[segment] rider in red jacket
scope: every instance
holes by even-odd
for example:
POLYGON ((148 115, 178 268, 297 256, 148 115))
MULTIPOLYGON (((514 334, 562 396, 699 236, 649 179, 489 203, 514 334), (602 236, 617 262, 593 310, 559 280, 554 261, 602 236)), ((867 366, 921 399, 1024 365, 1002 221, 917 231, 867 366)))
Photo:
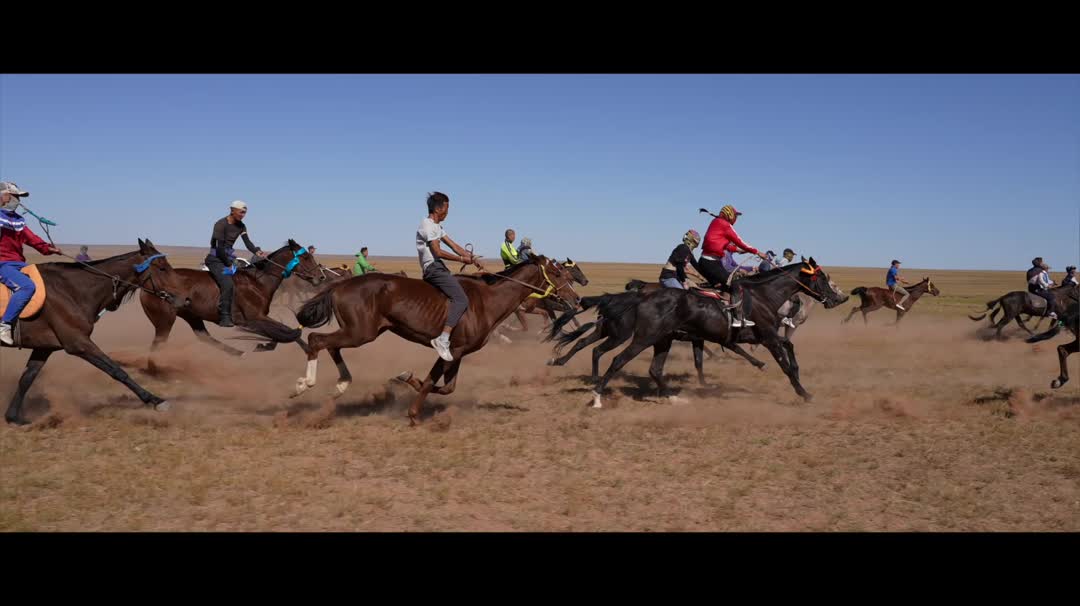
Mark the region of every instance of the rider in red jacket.
MULTIPOLYGON (((722 257, 727 253, 744 252, 761 256, 759 251, 742 240, 734 230, 733 225, 741 213, 730 205, 726 205, 720 210, 720 215, 712 221, 705 235, 703 249, 699 261, 701 274, 713 287, 730 292, 728 285, 729 271, 723 266, 722 257)), ((753 322, 736 318, 733 323, 732 327, 753 326, 753 322)))
POLYGON ((44 255, 61 254, 59 249, 43 240, 31 231, 20 214, 15 212, 20 203, 21 197, 28 196, 28 192, 21 190, 14 182, 0 182, 0 284, 13 292, 6 309, 0 311, 3 315, 0 319, 0 344, 14 345, 12 325, 35 294, 36 287, 30 278, 20 271, 27 265, 22 246, 29 245, 44 255))

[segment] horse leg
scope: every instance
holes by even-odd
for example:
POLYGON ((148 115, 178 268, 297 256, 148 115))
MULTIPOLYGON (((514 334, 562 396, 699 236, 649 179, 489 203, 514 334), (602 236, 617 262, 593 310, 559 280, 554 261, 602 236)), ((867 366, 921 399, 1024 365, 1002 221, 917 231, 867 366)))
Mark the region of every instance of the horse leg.
POLYGON ((519 307, 514 311, 515 315, 522 326, 520 331, 524 332, 528 331, 527 322, 524 314, 519 307))
POLYGON ((338 365, 339 375, 339 382, 337 388, 337 396, 341 395, 348 387, 351 377, 340 356, 340 349, 347 347, 359 347, 374 340, 378 335, 376 330, 374 336, 366 335, 362 339, 340 329, 332 333, 314 333, 310 335, 310 341, 306 350, 307 356, 307 371, 305 376, 297 379, 293 397, 299 396, 315 385, 317 379, 318 353, 324 349, 330 350, 331 356, 338 365))
POLYGON ((853 308, 852 308, 848 316, 842 320, 842 324, 845 324, 849 322, 856 312, 860 311, 862 309, 859 307, 855 307, 853 308))
POLYGON ((762 362, 747 352, 737 343, 733 343, 727 347, 732 351, 745 359, 757 369, 762 370, 765 368, 766 364, 762 362))
POLYGON ((440 379, 444 371, 444 363, 440 357, 433 366, 426 380, 422 382, 415 378, 412 373, 398 375, 397 379, 408 384, 417 392, 421 392, 429 381, 432 387, 440 379))
POLYGON ((1070 354, 1080 352, 1080 336, 1072 342, 1066 345, 1059 345, 1057 349, 1059 357, 1060 371, 1060 376, 1052 382, 1051 387, 1055 389, 1059 388, 1069 381, 1067 366, 1067 359, 1070 354))
POLYGON ((603 343, 594 348, 592 352, 592 380, 596 381, 599 376, 599 365, 601 357, 607 352, 625 342, 631 335, 622 336, 612 335, 603 343))
MULTIPOLYGON (((669 337, 658 343, 654 344, 654 357, 650 366, 649 373, 651 377, 657 385, 657 397, 662 398, 667 386, 663 377, 663 371, 664 365, 672 344, 672 338, 669 337)), ((681 402, 685 402, 685 399, 674 396, 670 396, 669 400, 673 403, 681 402)))
POLYGON ((340 348, 335 347, 327 349, 339 372, 339 380, 336 385, 336 389, 334 398, 337 398, 344 394, 350 385, 352 380, 352 376, 343 359, 340 348))
POLYGON ((795 355, 794 345, 789 341, 785 340, 780 343, 786 350, 789 367, 792 376, 794 377, 795 381, 800 381, 799 368, 795 355))
POLYGON ((560 366, 564 365, 577 353, 582 349, 593 343, 597 342, 603 338, 602 330, 597 328, 585 338, 576 342, 570 352, 561 357, 550 361, 548 365, 555 366, 560 366))
POLYGON ((868 321, 867 316, 868 310, 864 309, 860 309, 864 323, 864 326, 868 326, 868 321))
POLYGON ((112 360, 94 343, 86 335, 80 335, 72 342, 64 343, 64 348, 67 353, 80 357, 130 389, 146 406, 152 406, 158 411, 165 411, 169 409, 168 403, 163 399, 151 393, 140 386, 117 364, 112 360))
POLYGON ((789 379, 793 387, 798 395, 808 402, 812 400, 812 395, 805 390, 800 383, 797 373, 797 364, 795 365, 796 373, 792 373, 792 364, 795 364, 793 349, 791 352, 791 359, 789 364, 788 354, 789 353, 784 345, 782 345, 778 338, 772 338, 762 343, 770 352, 779 365, 781 369, 789 379))
MULTIPOLYGON (((423 404, 427 396, 432 390, 444 371, 445 362, 442 358, 438 358, 424 382, 419 384, 418 395, 408 410, 408 416, 410 420, 410 426, 416 426, 419 422, 423 404)), ((410 376, 408 382, 416 388, 416 380, 410 376)), ((456 358, 452 364, 459 364, 460 360, 456 358)))
POLYGON ((147 363, 147 372, 151 374, 156 374, 160 370, 156 365, 154 361, 154 354, 160 347, 164 345, 168 338, 176 319, 176 313, 171 311, 165 316, 160 314, 150 319, 155 326, 155 335, 150 350, 147 363))
POLYGON ((1002 333, 1003 328, 1012 320, 1007 314, 1002 316, 1002 319, 995 325, 996 329, 996 339, 1003 340, 1002 333))
POLYGON ((448 395, 454 392, 459 374, 458 372, 461 360, 456 358, 443 373, 443 385, 432 390, 432 392, 441 395, 448 395))
MULTIPOLYGON (((1034 336, 1035 333, 1031 330, 1029 330, 1024 322, 1021 318, 1021 314, 1017 314, 1015 320, 1018 325, 1030 335, 1028 336, 1034 336)), ((1040 324, 1042 319, 1040 318, 1040 324)))
POLYGON ((24 397, 49 357, 56 350, 40 349, 34 349, 19 380, 15 394, 10 403, 5 415, 6 422, 10 424, 24 425, 30 423, 22 416, 22 406, 24 397))
POLYGON ((234 348, 219 341, 211 336, 206 327, 203 320, 198 318, 184 318, 191 328, 199 340, 224 352, 237 357, 242 356, 244 352, 234 348))
MULTIPOLYGON (((699 384, 702 387, 707 387, 703 372, 703 364, 704 340, 693 340, 692 343, 694 363, 698 378, 699 384)), ((654 363, 656 359, 656 357, 654 353, 654 363)))
POLYGON ((652 344, 645 338, 636 335, 630 345, 616 356, 606 372, 594 389, 593 408, 602 408, 601 395, 606 385, 610 380, 619 370, 652 344))

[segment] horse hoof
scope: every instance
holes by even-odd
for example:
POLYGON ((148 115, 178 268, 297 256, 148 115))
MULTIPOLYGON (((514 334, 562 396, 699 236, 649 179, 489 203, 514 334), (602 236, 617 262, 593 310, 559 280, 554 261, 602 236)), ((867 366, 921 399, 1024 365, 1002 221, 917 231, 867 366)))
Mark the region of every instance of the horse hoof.
POLYGON ((155 411, 160 412, 168 412, 171 408, 170 404, 166 401, 162 401, 154 406, 155 411))
POLYGON ((668 397, 668 399, 670 404, 677 405, 681 405, 690 403, 688 399, 673 395, 668 397))
POLYGON ((806 393, 802 395, 802 396, 805 402, 809 402, 813 401, 813 397, 810 393, 806 393))
POLYGON ((341 381, 336 384, 336 391, 338 396, 343 395, 350 385, 352 381, 341 381))
POLYGON ((555 358, 550 358, 546 363, 547 366, 555 366, 556 360, 555 358))
POLYGON ((408 371, 397 374, 394 378, 396 380, 407 383, 413 376, 413 373, 408 371))
POLYGON ((1057 389, 1061 387, 1064 383, 1065 382, 1058 380, 1060 379, 1056 379, 1052 381, 1051 386, 1053 389, 1057 389))
POLYGON ((30 424, 28 420, 21 418, 13 417, 9 417, 5 416, 5 421, 9 424, 19 426, 24 426, 30 424))
POLYGON ((299 378, 296 382, 294 393, 292 397, 295 397, 300 395, 307 391, 310 387, 307 383, 306 378, 299 378))
POLYGON ((764 371, 766 367, 766 364, 762 364, 757 367, 759 371, 764 371))
POLYGON ((591 403, 591 407, 595 409, 601 409, 602 407, 601 397, 600 394, 594 393, 593 395, 593 399, 591 403))

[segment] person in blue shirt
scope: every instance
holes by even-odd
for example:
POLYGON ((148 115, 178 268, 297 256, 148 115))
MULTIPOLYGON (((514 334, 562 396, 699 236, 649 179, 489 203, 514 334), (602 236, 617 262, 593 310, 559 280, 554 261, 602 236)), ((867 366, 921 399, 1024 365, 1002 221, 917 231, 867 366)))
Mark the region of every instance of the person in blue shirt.
POLYGON ((902 303, 906 302, 910 295, 900 284, 911 284, 901 277, 899 273, 901 262, 897 260, 892 260, 890 268, 887 273, 886 280, 886 284, 892 291, 895 299, 896 294, 900 293, 904 297, 895 304, 898 310, 905 311, 902 303))

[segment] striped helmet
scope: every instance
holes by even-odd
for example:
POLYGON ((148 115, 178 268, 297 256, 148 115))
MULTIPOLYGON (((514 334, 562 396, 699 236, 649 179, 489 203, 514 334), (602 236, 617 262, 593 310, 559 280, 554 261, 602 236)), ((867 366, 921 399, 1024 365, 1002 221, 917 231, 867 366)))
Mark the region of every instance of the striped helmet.
POLYGON ((696 248, 696 247, 701 241, 700 235, 695 229, 689 229, 684 235, 683 242, 692 249, 696 248))
POLYGON ((737 216, 743 214, 736 210, 733 206, 729 205, 725 205, 720 211, 720 215, 726 218, 731 222, 734 222, 737 216))

